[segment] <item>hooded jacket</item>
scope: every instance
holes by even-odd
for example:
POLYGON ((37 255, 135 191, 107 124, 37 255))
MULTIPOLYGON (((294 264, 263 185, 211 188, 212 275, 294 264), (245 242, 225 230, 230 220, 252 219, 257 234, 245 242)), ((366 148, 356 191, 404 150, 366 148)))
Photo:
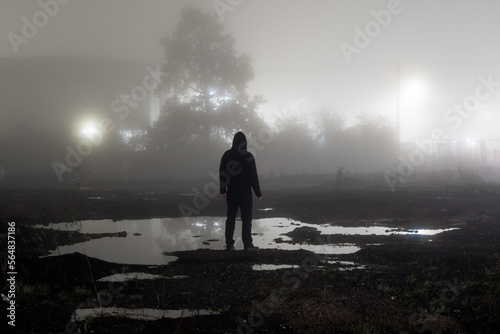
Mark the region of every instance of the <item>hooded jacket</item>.
POLYGON ((246 137, 241 131, 235 134, 233 140, 232 147, 223 154, 219 169, 220 193, 222 194, 226 193, 228 188, 252 188, 257 198, 262 196, 258 178, 254 155, 247 151, 247 142, 246 137))

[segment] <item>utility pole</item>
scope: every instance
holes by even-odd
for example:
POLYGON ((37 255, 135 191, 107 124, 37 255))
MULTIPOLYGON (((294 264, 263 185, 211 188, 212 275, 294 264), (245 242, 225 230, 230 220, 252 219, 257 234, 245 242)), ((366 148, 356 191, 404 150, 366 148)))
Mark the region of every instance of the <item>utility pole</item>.
POLYGON ((396 120, 396 142, 399 148, 400 140, 400 66, 399 62, 396 63, 397 67, 397 80, 396 84, 397 88, 397 98, 396 96, 397 101, 396 120))

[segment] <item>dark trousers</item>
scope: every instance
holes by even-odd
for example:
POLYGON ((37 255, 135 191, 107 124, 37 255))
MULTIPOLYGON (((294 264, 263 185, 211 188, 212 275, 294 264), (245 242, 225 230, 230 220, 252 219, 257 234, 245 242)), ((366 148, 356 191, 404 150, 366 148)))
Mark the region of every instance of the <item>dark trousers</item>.
POLYGON ((225 233, 226 243, 227 246, 232 246, 235 242, 233 238, 235 226, 235 222, 238 210, 240 208, 242 223, 242 238, 245 248, 252 245, 251 227, 252 215, 252 193, 251 188, 229 188, 226 195, 226 200, 228 207, 225 233))

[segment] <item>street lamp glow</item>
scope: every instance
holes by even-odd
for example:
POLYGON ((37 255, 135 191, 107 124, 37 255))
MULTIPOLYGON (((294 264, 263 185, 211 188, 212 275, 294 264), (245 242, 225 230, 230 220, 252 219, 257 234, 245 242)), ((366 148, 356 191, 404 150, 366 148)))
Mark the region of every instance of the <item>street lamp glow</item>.
POLYGON ((418 137, 423 129, 427 126, 425 116, 425 107, 427 88, 426 82, 416 75, 403 80, 401 87, 401 107, 399 123, 400 138, 404 138, 404 141, 411 141, 418 137))
POLYGON ((405 99, 409 102, 416 102, 422 98, 425 95, 426 91, 426 86, 424 82, 419 78, 410 78, 406 83, 403 92, 405 99))
POLYGON ((99 131, 96 125, 92 122, 88 122, 84 124, 81 129, 80 132, 85 138, 89 139, 93 138, 97 135, 99 131))

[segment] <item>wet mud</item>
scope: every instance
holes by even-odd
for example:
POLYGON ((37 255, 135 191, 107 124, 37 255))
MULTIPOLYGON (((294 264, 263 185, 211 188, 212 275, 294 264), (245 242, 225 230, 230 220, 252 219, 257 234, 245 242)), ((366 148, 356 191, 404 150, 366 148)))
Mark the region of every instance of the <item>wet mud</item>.
MULTIPOLYGON (((393 192, 383 188, 353 189, 337 189, 331 186, 267 189, 261 202, 254 202, 254 219, 284 217, 319 227, 298 226, 276 243, 276 247, 263 249, 254 253, 204 248, 164 253, 177 259, 165 265, 147 265, 115 263, 77 253, 42 257, 61 245, 79 243, 88 239, 119 238, 124 236, 41 229, 33 226, 92 219, 141 219, 181 217, 179 204, 192 205, 193 197, 188 190, 173 187, 146 189, 79 188, 73 189, 0 190, 1 234, 10 220, 17 223, 17 252, 18 264, 16 303, 17 333, 85 333, 301 333, 496 333, 500 321, 500 188, 490 185, 455 185, 426 188, 421 187, 393 192), (321 225, 332 224, 349 227, 385 226, 395 232, 387 235, 327 234, 321 232, 321 225), (302 245, 357 245, 359 251, 343 254, 323 254, 300 249, 290 250, 280 248, 280 243, 302 245), (122 310, 178 310, 173 313, 164 312, 147 319, 134 316, 127 312, 76 317, 77 310, 110 309, 122 310), (100 280, 113 274, 141 273, 146 276, 120 280, 100 280), (451 229, 434 235, 418 234, 418 229, 451 229)), ((224 217, 225 203, 221 198, 212 198, 199 212, 200 216, 224 217)), ((9 328, 6 321, 1 322, 2 333, 9 328)), ((5 320, 7 311, 3 306, 0 315, 5 320)), ((216 239, 206 239, 213 245, 216 239)), ((254 240, 263 236, 255 233, 254 240)))

